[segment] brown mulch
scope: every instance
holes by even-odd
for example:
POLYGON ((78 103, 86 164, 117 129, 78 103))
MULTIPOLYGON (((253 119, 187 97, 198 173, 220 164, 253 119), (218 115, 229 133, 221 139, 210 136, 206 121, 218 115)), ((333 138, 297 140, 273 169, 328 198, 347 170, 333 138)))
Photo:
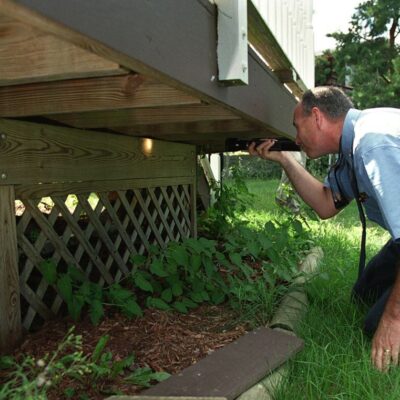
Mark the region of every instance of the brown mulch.
MULTIPOLYGON (((187 314, 147 309, 142 318, 130 319, 119 314, 110 314, 97 326, 92 325, 88 319, 75 323, 68 318, 48 322, 40 331, 26 336, 22 344, 14 353, 17 360, 24 355, 31 355, 37 359, 43 358, 45 354, 53 352, 64 337, 71 326, 75 325, 74 334, 83 336, 83 353, 91 355, 100 338, 105 335, 111 336, 104 351, 111 351, 114 360, 121 360, 134 353, 136 358, 134 368, 148 366, 156 371, 163 371, 174 374, 195 363, 217 349, 235 340, 244 334, 248 328, 245 324, 235 324, 235 314, 223 306, 203 305, 187 314)), ((110 389, 116 387, 125 394, 136 394, 144 389, 125 382, 121 376, 112 382, 102 382, 95 385, 91 382, 83 383, 67 380, 49 390, 49 400, 65 398, 64 390, 68 387, 75 387, 77 396, 71 399, 79 398, 78 393, 86 393, 90 399, 102 399, 108 396, 110 389)), ((0 384, 5 377, 0 375, 0 384)))

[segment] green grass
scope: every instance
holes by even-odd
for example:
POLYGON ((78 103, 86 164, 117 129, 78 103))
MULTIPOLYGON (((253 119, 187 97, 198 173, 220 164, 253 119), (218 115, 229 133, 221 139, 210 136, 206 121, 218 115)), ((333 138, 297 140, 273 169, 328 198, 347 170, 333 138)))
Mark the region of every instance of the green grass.
MULTIPOLYGON (((296 333, 305 341, 305 348, 289 363, 290 373, 276 395, 275 400, 311 399, 345 399, 398 400, 400 396, 400 370, 394 369, 385 374, 379 372, 372 367, 370 359, 370 340, 363 335, 362 327, 365 310, 360 309, 350 301, 350 292, 357 275, 361 229, 356 205, 352 204, 331 220, 310 223, 316 245, 322 246, 324 257, 320 265, 321 274, 306 286, 309 297, 310 306, 296 333)), ((252 204, 248 209, 245 216, 255 224, 261 224, 267 218, 279 217, 278 207, 273 200, 278 181, 248 181, 248 188, 256 196, 252 204)), ((378 251, 390 237, 383 229, 369 222, 367 236, 367 256, 370 257, 378 251)))

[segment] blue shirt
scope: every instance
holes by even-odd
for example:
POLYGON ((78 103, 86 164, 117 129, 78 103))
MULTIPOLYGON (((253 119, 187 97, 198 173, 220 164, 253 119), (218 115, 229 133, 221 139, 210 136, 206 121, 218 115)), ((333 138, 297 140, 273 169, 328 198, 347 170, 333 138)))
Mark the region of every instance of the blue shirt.
POLYGON ((362 204, 369 219, 376 222, 389 231, 394 241, 400 238, 400 110, 392 108, 376 108, 362 111, 354 109, 349 110, 344 122, 341 143, 343 158, 335 178, 332 169, 325 180, 324 186, 331 188, 334 193, 340 194, 338 184, 348 201, 354 198, 351 184, 352 166, 354 159, 354 169, 359 191, 362 196, 367 198, 362 204), (352 151, 354 155, 352 160, 352 151))

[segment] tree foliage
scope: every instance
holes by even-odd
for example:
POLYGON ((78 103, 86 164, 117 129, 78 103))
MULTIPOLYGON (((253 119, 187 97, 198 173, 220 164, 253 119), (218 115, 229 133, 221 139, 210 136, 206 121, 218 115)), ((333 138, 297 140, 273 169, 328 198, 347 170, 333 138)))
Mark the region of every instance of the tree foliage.
POLYGON ((337 43, 336 49, 332 53, 326 52, 316 59, 317 69, 316 78, 317 84, 335 84, 337 78, 337 84, 346 87, 351 86, 350 95, 357 108, 362 108, 386 106, 400 107, 400 47, 398 43, 398 36, 400 32, 400 0, 368 0, 360 4, 353 15, 347 33, 341 32, 336 32, 329 35, 335 39, 337 43))

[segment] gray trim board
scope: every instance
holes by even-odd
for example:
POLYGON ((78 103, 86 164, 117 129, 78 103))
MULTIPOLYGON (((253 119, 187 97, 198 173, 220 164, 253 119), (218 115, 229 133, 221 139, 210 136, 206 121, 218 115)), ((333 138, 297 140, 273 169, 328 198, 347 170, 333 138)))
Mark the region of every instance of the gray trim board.
POLYGON ((171 84, 190 91, 207 101, 215 101, 237 111, 275 134, 281 134, 294 137, 295 133, 292 124, 292 111, 295 105, 295 99, 262 63, 256 54, 249 48, 249 85, 241 87, 222 87, 217 84, 217 31, 216 27, 217 15, 216 7, 204 0, 84 0, 16 0, 14 4, 19 4, 79 33, 85 37, 103 45, 108 49, 107 58, 133 70, 165 80, 171 84))
POLYGON ((303 348, 303 341, 297 337, 265 327, 261 327, 241 337, 237 340, 214 352, 190 367, 149 389, 143 392, 143 395, 160 396, 191 396, 210 397, 219 396, 232 400, 251 387, 303 348))

